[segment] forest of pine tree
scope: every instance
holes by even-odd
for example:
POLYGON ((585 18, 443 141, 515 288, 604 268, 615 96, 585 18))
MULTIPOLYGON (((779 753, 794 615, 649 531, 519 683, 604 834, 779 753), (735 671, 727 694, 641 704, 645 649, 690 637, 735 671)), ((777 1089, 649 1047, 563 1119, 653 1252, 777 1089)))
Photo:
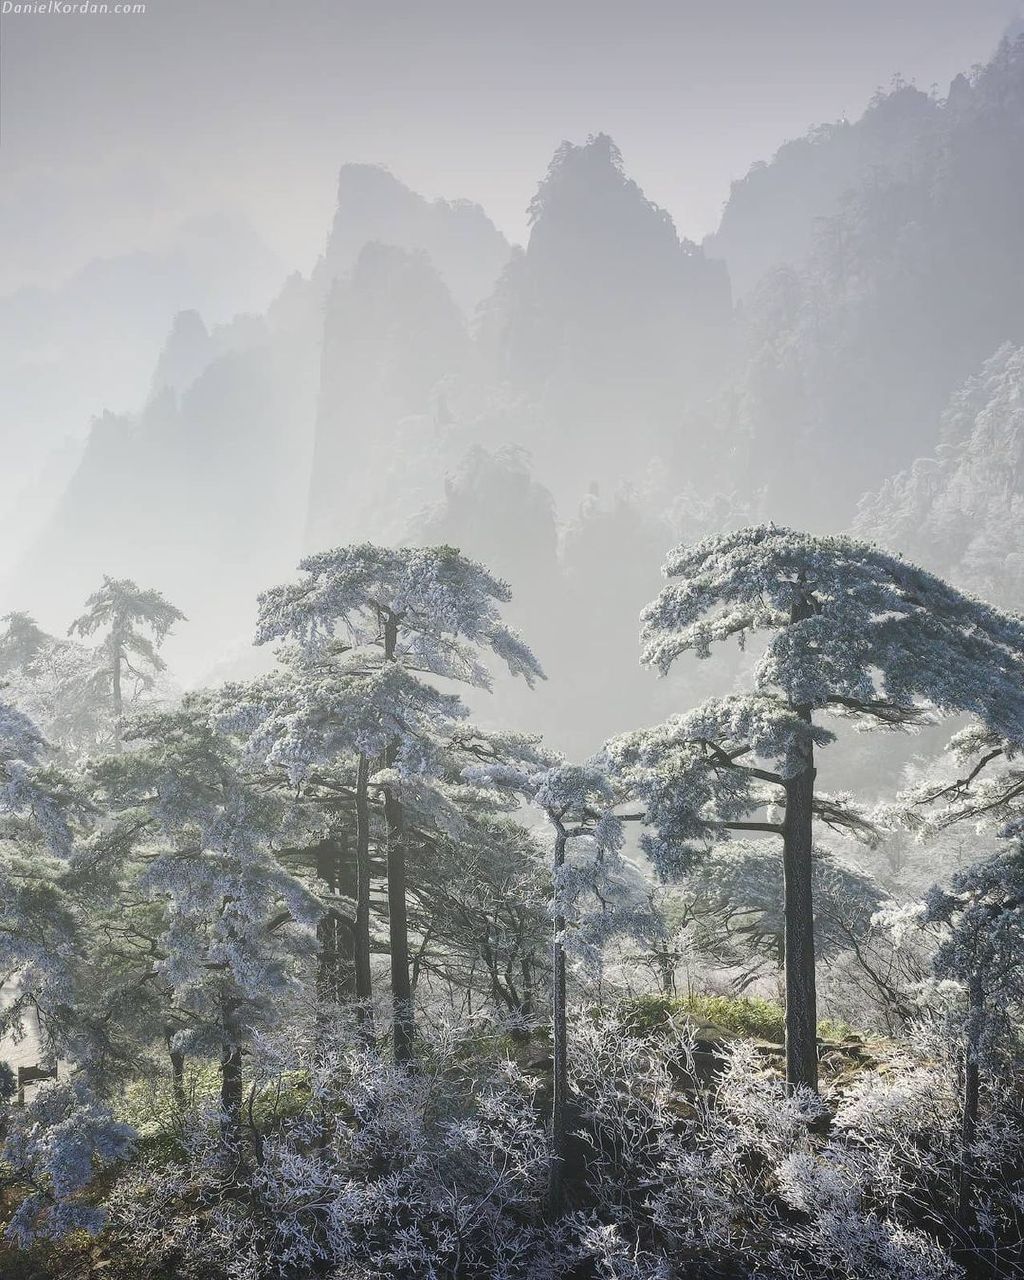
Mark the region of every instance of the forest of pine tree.
MULTIPOLYGON (((131 404, 95 414, 81 439, 61 441, 58 424, 93 393, 87 346, 52 399, 47 461, 0 519, 0 1276, 14 1280, 994 1280, 1024 1272, 1024 43, 1012 36, 941 95, 897 78, 855 118, 815 127, 734 182, 716 231, 697 244, 642 190, 610 135, 559 144, 529 206, 526 243, 514 247, 477 203, 423 197, 382 166, 344 163, 324 248, 310 270, 288 273, 238 236, 250 275, 245 311, 214 321, 200 307, 168 310, 154 362, 139 331, 123 335, 131 404)), ((214 299, 230 271, 192 249, 134 265, 141 288, 162 308, 161 279, 195 269, 214 299)), ((16 398, 26 299, 0 301, 16 398)), ((70 314, 38 295, 34 322, 56 343, 70 314)))

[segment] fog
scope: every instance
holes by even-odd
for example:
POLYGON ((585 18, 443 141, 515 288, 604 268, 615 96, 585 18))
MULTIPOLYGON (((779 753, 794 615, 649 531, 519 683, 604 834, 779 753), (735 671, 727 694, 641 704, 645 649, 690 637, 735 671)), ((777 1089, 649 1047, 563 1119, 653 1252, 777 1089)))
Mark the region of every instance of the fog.
POLYGON ((742 1280, 989 1280, 1024 1274, 1024 954, 1024 542, 1024 19, 1009 0, 528 0, 500 7, 489 0, 0 0, 0 1272, 57 1280, 102 1268, 126 1280, 294 1280, 331 1274, 392 1280, 742 1280))
MULTIPOLYGON (((836 325, 847 303, 821 274, 825 227, 862 183, 915 164, 954 115, 943 100, 953 77, 988 57, 1011 16, 1003 4, 756 4, 528 5, 201 4, 155 0, 139 15, 6 13, 3 19, 2 282, 3 600, 59 632, 104 572, 158 584, 190 617, 168 648, 177 680, 191 684, 245 663, 256 591, 291 571, 300 553, 343 540, 445 537, 486 558, 513 582, 522 629, 557 632, 565 609, 583 619, 589 642, 627 664, 619 713, 603 719, 578 671, 538 714, 573 742, 591 744, 653 695, 636 671, 631 625, 669 544, 707 529, 707 511, 847 526, 860 496, 931 448, 946 399, 1014 329, 1001 320, 963 331, 947 355, 919 353, 929 376, 886 370, 892 350, 865 353, 881 402, 821 367, 800 375, 827 404, 780 403, 764 387, 764 324, 801 334, 792 290, 763 284, 783 264, 829 296, 836 325), (835 470, 837 494, 802 492, 799 468, 835 470), (873 95, 900 83, 917 86, 878 103, 858 125, 873 95), (602 611, 622 585, 625 605, 605 624, 602 611), (776 151, 821 124, 815 142, 776 151), (563 139, 549 182, 537 188, 563 139)), ((547 664, 577 663, 553 648, 547 664)))

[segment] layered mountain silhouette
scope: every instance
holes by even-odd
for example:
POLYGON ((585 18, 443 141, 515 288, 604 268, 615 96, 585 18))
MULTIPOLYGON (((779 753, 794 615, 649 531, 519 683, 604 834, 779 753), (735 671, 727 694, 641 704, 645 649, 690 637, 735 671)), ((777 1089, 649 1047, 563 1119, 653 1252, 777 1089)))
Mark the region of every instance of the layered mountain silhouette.
MULTIPOLYGON (((932 97, 897 79, 889 92, 879 92, 860 119, 819 125, 802 137, 783 144, 770 163, 756 163, 745 176, 734 182, 718 229, 702 243, 707 254, 727 260, 733 291, 738 299, 746 299, 772 268, 804 263, 820 237, 824 224, 842 214, 849 201, 867 184, 877 182, 907 166, 942 126, 942 105, 932 97)), ((949 92, 954 99, 968 83, 960 76, 949 92)))
POLYGON ((340 171, 336 210, 326 249, 313 274, 314 282, 328 284, 348 274, 366 245, 375 241, 427 255, 461 309, 469 316, 491 292, 510 255, 511 247, 480 206, 467 200, 428 200, 411 190, 384 168, 365 164, 345 164, 340 171))
POLYGON ((959 496, 996 482, 978 471, 989 445, 969 443, 1012 402, 1024 332, 1024 46, 1013 43, 938 100, 902 84, 877 97, 860 121, 815 130, 735 185, 718 232, 701 247, 680 237, 669 215, 646 198, 608 136, 560 145, 530 207, 529 241, 513 250, 476 204, 426 200, 374 166, 345 165, 325 250, 310 276, 292 275, 266 311, 214 324, 196 307, 178 312, 135 412, 100 415, 55 511, 3 593, 12 606, 67 618, 104 573, 135 576, 163 590, 191 617, 170 655, 194 679, 249 637, 255 592, 290 572, 302 552, 356 539, 452 541, 509 577, 522 603, 518 618, 561 683, 529 713, 574 750, 596 745, 602 733, 679 705, 680 691, 637 670, 634 614, 658 587, 657 562, 674 541, 756 518, 826 529, 858 527, 913 551, 915 529, 935 562, 939 524, 950 553, 939 567, 1012 603, 1024 583, 978 574, 979 556, 947 534, 959 496), (612 668, 635 672, 590 707, 612 668))
POLYGON ((284 277, 287 269, 244 220, 219 215, 188 220, 166 235, 160 247, 93 260, 56 289, 23 288, 0 298, 0 439, 11 474, 21 465, 30 472, 49 448, 80 432, 83 419, 106 408, 132 406, 143 398, 170 319, 177 311, 193 307, 217 323, 240 310, 263 309, 284 277))
MULTIPOLYGON (((835 529, 849 524, 861 494, 932 447, 937 421, 954 389, 1003 343, 1024 341, 1024 266, 1020 230, 1024 221, 1024 42, 1003 43, 992 62, 969 78, 957 77, 944 100, 933 102, 905 86, 871 108, 877 123, 887 121, 895 139, 888 166, 853 174, 840 211, 825 209, 805 260, 773 268, 755 290, 745 310, 741 357, 723 412, 748 471, 744 484, 765 486, 776 518, 835 529)), ((846 133, 842 131, 816 144, 823 154, 847 151, 846 133)), ((770 188, 776 176, 769 169, 762 181, 770 188)), ((790 161, 782 154, 778 174, 790 161)))

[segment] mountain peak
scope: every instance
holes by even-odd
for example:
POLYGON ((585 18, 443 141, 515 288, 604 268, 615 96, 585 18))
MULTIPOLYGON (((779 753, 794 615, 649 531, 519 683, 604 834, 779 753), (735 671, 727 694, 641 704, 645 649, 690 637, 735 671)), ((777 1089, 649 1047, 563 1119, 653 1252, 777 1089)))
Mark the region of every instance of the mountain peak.
POLYGON ((665 244, 678 245, 679 241, 670 215, 647 199, 639 185, 626 174, 621 151, 610 136, 600 133, 590 135, 582 145, 563 141, 556 150, 528 210, 531 227, 530 250, 534 250, 537 231, 550 221, 574 221, 582 228, 614 224, 616 209, 621 217, 655 230, 665 244))
POLYGON ((158 395, 167 388, 180 393, 196 378, 211 357, 213 350, 210 333, 200 313, 193 308, 176 312, 168 337, 159 357, 151 388, 151 395, 158 395))
POLYGON ((366 243, 379 242, 427 255, 466 314, 472 311, 491 291, 509 256, 510 246, 479 205, 467 200, 429 200, 411 189, 384 167, 361 163, 344 164, 339 173, 337 206, 324 257, 316 273, 326 286, 349 273, 366 243))

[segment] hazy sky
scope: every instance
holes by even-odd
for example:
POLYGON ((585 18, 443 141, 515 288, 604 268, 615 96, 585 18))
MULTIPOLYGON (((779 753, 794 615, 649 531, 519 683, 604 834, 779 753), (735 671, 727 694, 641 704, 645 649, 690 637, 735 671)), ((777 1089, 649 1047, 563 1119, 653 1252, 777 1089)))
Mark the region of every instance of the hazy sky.
POLYGON ((478 199, 513 240, 525 235, 525 207, 557 142, 605 130, 619 142, 628 168, 652 199, 670 209, 682 233, 698 238, 714 226, 732 179, 812 123, 860 113, 873 91, 897 73, 943 92, 954 72, 986 58, 1019 6, 1012 0, 511 0, 149 0, 144 15, 5 13, 2 22, 2 147, 0 151, 0 291, 21 282, 54 281, 93 256, 158 244, 180 218, 201 211, 240 212, 290 265, 308 269, 329 224, 337 166, 347 160, 382 162, 424 194, 478 199))

